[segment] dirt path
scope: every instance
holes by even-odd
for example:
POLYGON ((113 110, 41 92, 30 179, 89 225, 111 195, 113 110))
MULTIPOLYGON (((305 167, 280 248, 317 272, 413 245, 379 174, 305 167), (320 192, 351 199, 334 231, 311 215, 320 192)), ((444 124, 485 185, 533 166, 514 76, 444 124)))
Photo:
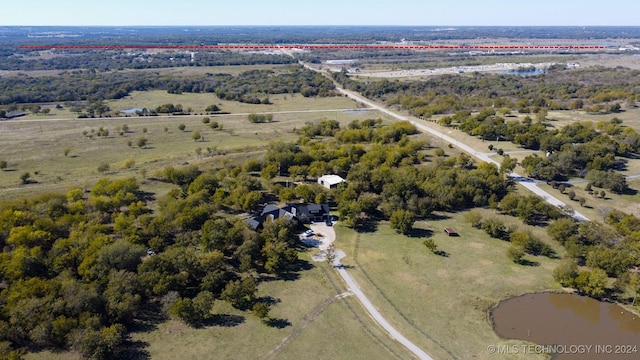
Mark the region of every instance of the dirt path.
MULTIPOLYGON (((410 351, 419 359, 428 360, 433 360, 427 353, 400 333, 396 328, 391 325, 371 302, 368 297, 364 294, 355 280, 347 271, 345 267, 341 264, 341 259, 346 256, 344 252, 340 250, 336 250, 336 256, 333 265, 347 285, 351 293, 356 296, 370 316, 395 340, 404 346, 410 351)), ((317 234, 323 234, 319 238, 320 245, 318 246, 322 254, 326 251, 327 247, 335 241, 336 235, 332 226, 328 226, 323 223, 316 223, 311 225, 312 230, 317 234)), ((319 261, 324 261, 323 256, 319 256, 313 259, 319 261)))
POLYGON ((303 330, 319 317, 320 314, 330 305, 336 301, 353 294, 350 292, 346 292, 326 299, 317 305, 311 312, 304 316, 301 323, 295 327, 289 335, 283 339, 281 343, 268 353, 263 359, 273 359, 281 350, 298 337, 299 337, 303 330))

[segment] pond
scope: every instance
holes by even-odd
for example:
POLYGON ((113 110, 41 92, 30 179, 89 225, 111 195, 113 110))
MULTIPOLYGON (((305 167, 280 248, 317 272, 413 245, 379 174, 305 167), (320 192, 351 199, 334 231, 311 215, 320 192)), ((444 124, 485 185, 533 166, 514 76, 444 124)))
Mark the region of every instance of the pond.
POLYGON ((133 108, 129 109, 121 110, 122 113, 127 114, 135 114, 137 112, 141 112, 144 110, 141 108, 133 108))
POLYGON ((549 347, 538 347, 546 353, 555 353, 554 359, 640 359, 640 317, 615 304, 605 303, 586 297, 571 294, 537 293, 512 298, 502 301, 490 312, 494 330, 501 338, 522 340, 549 347))
POLYGON ((517 75, 525 77, 530 76, 534 76, 546 73, 546 70, 542 69, 534 69, 536 70, 531 70, 521 71, 515 70, 503 72, 502 74, 509 75, 517 75))
POLYGON ((343 113, 348 114, 354 114, 365 113, 369 111, 371 109, 350 109, 348 110, 344 110, 343 113))

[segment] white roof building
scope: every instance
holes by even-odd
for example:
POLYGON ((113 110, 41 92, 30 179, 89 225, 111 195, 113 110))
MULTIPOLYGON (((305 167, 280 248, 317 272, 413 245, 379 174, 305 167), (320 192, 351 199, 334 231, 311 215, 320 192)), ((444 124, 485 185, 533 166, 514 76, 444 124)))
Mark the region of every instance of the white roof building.
POLYGON ((323 175, 322 177, 318 178, 318 183, 328 189, 334 188, 339 184, 345 181, 344 179, 337 175, 323 175))

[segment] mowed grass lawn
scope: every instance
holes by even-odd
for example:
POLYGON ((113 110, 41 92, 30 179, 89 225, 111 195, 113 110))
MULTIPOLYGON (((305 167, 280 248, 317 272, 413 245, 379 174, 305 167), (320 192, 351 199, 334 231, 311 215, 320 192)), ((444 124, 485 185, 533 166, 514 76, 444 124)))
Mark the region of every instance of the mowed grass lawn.
POLYGON ((138 174, 143 167, 150 176, 155 169, 170 165, 178 166, 187 162, 200 162, 214 159, 201 157, 208 153, 206 148, 231 152, 254 153, 257 158, 267 145, 273 140, 294 141, 299 137, 293 130, 302 128, 306 122, 327 119, 339 120, 343 126, 356 119, 387 117, 374 111, 346 113, 342 112, 318 111, 301 113, 275 114, 273 123, 255 124, 249 123, 245 116, 226 115, 209 117, 223 126, 223 131, 214 131, 201 122, 204 116, 182 117, 144 117, 120 119, 84 119, 60 121, 26 121, 0 122, 0 159, 9 162, 6 171, 0 171, 0 190, 5 198, 13 198, 42 191, 63 191, 73 186, 83 186, 103 176, 130 176, 138 174), (109 137, 85 136, 82 132, 97 132, 100 127, 109 130, 109 137), (30 172, 34 183, 22 185, 19 176, 25 172, 30 172), (103 174, 97 171, 100 164, 109 164, 110 170, 103 174), (146 148, 138 148, 137 141, 141 138, 149 140, 146 148), (119 130, 126 123, 130 130, 123 136, 119 135, 119 130), (205 141, 195 141, 192 137, 197 130, 205 141), (125 166, 128 160, 134 160, 135 164, 131 169, 125 166), (185 132, 178 129, 179 123, 186 125, 185 132), (196 148, 201 148, 201 156, 197 157, 196 148), (66 148, 70 149, 68 156, 63 156, 66 148))
MULTIPOLYGON (((538 266, 526 266, 514 264, 507 257, 508 242, 491 238, 481 230, 473 228, 463 220, 463 213, 445 213, 440 219, 416 222, 416 226, 424 236, 431 236, 437 244, 439 249, 448 253, 447 257, 436 255, 427 250, 422 243, 424 237, 408 237, 398 234, 387 225, 381 225, 373 232, 360 234, 338 225, 337 247, 346 250, 348 256, 342 261, 352 267, 351 271, 365 292, 388 320, 406 336, 437 359, 495 359, 495 355, 487 352, 487 346, 502 344, 522 344, 518 341, 501 339, 493 332, 488 315, 488 310, 502 299, 520 294, 548 290, 561 290, 552 277, 552 271, 561 260, 526 255, 528 260, 535 262, 538 266), (444 227, 453 227, 460 233, 461 237, 449 237, 443 232, 444 227)), ((517 219, 494 214, 491 210, 482 210, 484 216, 496 216, 504 220, 508 226, 518 224, 518 228, 527 229, 549 243, 562 255, 559 245, 551 242, 545 234, 544 229, 525 226, 517 219)), ((529 359, 536 358, 531 355, 520 357, 529 359)))

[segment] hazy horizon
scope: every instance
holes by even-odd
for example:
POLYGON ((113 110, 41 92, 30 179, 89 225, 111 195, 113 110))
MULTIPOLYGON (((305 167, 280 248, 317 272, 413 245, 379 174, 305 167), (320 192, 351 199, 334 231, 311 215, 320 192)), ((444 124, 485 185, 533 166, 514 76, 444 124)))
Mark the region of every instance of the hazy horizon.
POLYGON ((594 0, 567 0, 562 2, 542 0, 536 2, 514 1, 506 4, 502 1, 492 0, 481 2, 466 0, 453 0, 435 3, 419 3, 409 0, 397 0, 391 4, 383 0, 351 1, 327 0, 321 4, 301 6, 299 2, 291 0, 275 0, 267 2, 256 0, 216 1, 194 0, 181 4, 170 0, 127 0, 113 0, 109 2, 89 2, 81 0, 50 1, 42 0, 26 0, 3 4, 4 26, 307 26, 433 26, 444 27, 479 26, 640 26, 640 4, 621 0, 608 1, 606 5, 594 0))

